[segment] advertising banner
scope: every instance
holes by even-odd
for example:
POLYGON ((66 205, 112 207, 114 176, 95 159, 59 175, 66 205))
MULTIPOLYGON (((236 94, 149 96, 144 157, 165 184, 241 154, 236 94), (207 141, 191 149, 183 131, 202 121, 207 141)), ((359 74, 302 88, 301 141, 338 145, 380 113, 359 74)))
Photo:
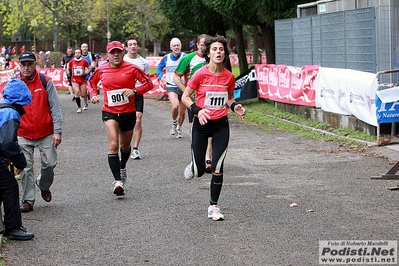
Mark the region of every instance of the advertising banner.
POLYGON ((259 98, 266 98, 274 101, 297 105, 312 106, 316 106, 316 92, 313 85, 318 72, 319 66, 303 66, 302 68, 283 65, 259 64, 255 65, 257 79, 259 86, 259 98))
POLYGON ((375 100, 376 90, 378 86, 376 75, 371 73, 346 69, 328 68, 320 67, 318 75, 315 84, 317 98, 316 101, 316 106, 321 108, 324 111, 346 115, 353 115, 357 118, 371 125, 375 126, 377 125, 375 100))

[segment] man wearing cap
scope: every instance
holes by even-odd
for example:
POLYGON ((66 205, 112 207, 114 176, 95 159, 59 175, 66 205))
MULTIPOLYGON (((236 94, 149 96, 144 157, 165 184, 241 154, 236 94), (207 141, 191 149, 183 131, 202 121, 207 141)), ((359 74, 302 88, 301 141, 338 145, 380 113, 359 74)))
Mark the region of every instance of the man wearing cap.
POLYGON ((42 199, 49 203, 52 198, 50 187, 52 185, 54 177, 54 169, 57 163, 57 146, 62 142, 62 123, 61 106, 59 98, 53 82, 50 78, 40 73, 36 68, 37 62, 34 53, 28 51, 20 54, 19 59, 20 73, 16 76, 26 83, 32 95, 32 103, 28 105, 24 108, 26 113, 21 119, 21 123, 18 132, 18 139, 27 161, 27 165, 21 175, 22 195, 22 204, 20 208, 21 212, 28 212, 33 210, 33 206, 35 202, 35 184, 40 188, 42 199), (36 179, 34 176, 33 160, 35 147, 39 149, 41 158, 41 166, 40 173, 36 179))
POLYGON ((126 181, 126 165, 131 153, 131 142, 136 119, 135 95, 141 95, 153 88, 153 83, 141 68, 136 65, 127 62, 123 60, 124 47, 120 41, 111 41, 107 46, 108 63, 106 63, 97 68, 89 80, 89 88, 92 104, 99 103, 98 90, 98 84, 100 80, 104 94, 104 103, 102 109, 102 119, 105 126, 108 139, 108 163, 114 179, 114 186, 113 193, 118 196, 124 195, 124 185, 126 181), (136 87, 138 81, 141 85, 136 87), (119 158, 119 149, 121 154, 119 158))

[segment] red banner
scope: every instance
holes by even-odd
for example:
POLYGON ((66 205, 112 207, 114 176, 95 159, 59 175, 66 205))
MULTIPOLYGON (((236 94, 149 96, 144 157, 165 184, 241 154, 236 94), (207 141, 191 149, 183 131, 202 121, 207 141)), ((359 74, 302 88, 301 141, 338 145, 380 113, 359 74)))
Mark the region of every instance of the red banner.
MULTIPOLYGON (((46 68, 38 70, 51 78, 52 78, 54 84, 57 90, 62 90, 67 89, 68 85, 66 74, 64 69, 60 68, 46 68)), ((157 74, 148 75, 152 81, 154 85, 153 89, 144 94, 144 96, 157 96, 161 95, 166 94, 166 90, 164 86, 160 83, 158 79, 157 74)), ((14 69, 4 71, 0 71, 0 94, 6 84, 14 75, 14 69)))
POLYGON ((8 82, 14 75, 14 70, 12 69, 10 70, 4 71, 0 71, 0 98, 2 98, 2 92, 5 86, 8 82))
POLYGON ((260 64, 256 64, 255 67, 259 88, 259 98, 266 98, 275 101, 298 105, 311 106, 316 106, 316 92, 314 86, 314 82, 318 72, 319 67, 311 65, 302 67, 302 68, 283 65, 260 64))

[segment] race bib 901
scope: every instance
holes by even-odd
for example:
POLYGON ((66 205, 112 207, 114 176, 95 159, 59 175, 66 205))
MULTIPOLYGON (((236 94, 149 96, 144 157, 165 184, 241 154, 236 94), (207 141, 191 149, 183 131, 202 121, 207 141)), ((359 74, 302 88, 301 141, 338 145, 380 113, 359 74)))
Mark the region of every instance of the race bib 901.
POLYGON ((122 93, 127 89, 117 89, 119 90, 115 90, 107 91, 108 106, 117 106, 124 105, 129 103, 129 100, 127 96, 122 93))
POLYGON ((206 92, 204 107, 208 109, 219 110, 224 108, 227 102, 228 98, 228 93, 226 92, 206 92))

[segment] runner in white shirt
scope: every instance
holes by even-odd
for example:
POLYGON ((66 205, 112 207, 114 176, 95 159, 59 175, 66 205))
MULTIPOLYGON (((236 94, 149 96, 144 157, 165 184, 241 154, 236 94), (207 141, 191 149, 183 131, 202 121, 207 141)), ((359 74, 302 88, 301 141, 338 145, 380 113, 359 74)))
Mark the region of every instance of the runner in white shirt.
MULTIPOLYGON (((142 134, 142 118, 144 106, 144 97, 141 93, 141 95, 135 95, 136 111, 136 122, 133 133, 133 149, 131 155, 131 159, 142 159, 138 149, 142 134)), ((133 37, 129 37, 126 41, 125 48, 127 52, 124 56, 124 61, 134 64, 138 66, 148 75, 150 68, 147 60, 142 57, 138 52, 140 48, 138 44, 137 38, 133 37)))

